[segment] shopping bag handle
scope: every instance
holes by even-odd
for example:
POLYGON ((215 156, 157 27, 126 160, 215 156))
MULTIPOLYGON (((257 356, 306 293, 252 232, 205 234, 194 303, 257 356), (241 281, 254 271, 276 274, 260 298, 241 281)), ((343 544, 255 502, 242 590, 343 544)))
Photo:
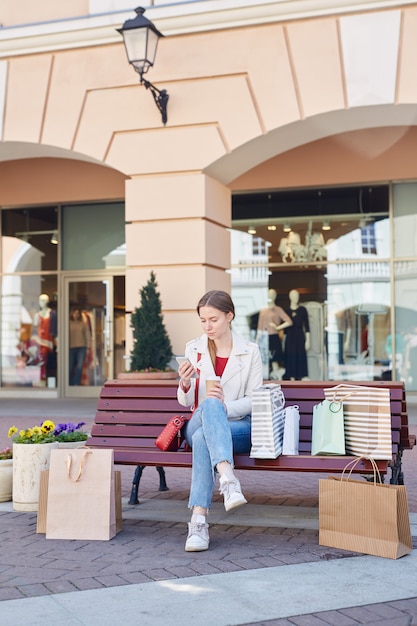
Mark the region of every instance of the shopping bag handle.
POLYGON ((361 456, 351 461, 347 464, 343 470, 341 480, 343 481, 346 472, 350 469, 346 479, 347 481, 350 480, 352 472, 356 467, 360 461, 365 460, 369 461, 372 465, 374 477, 374 485, 377 486, 377 477, 379 478, 378 483, 382 483, 380 472, 378 467, 375 461, 372 457, 361 456))
POLYGON ((343 390, 351 390, 350 392, 343 396, 339 401, 343 402, 350 396, 362 390, 363 390, 364 386, 358 385, 340 384, 330 388, 331 389, 333 390, 333 400, 336 401, 337 393, 338 391, 343 390))
POLYGON ((86 448, 83 453, 81 457, 78 472, 75 478, 71 478, 71 469, 73 458, 71 453, 69 453, 66 460, 67 470, 67 477, 74 482, 78 482, 82 475, 86 457, 88 454, 93 453, 91 449, 86 448))
POLYGON ((358 391, 363 389, 367 385, 354 385, 348 384, 342 383, 344 384, 339 384, 329 388, 334 390, 339 389, 344 389, 348 388, 349 389, 353 389, 354 391, 358 391))
POLYGON ((350 392, 346 394, 342 397, 338 399, 337 398, 337 389, 336 386, 334 389, 333 400, 332 400, 335 404, 336 402, 344 404, 343 403, 344 401, 352 395, 354 395, 355 391, 358 391, 359 387, 356 387, 355 390, 350 392))

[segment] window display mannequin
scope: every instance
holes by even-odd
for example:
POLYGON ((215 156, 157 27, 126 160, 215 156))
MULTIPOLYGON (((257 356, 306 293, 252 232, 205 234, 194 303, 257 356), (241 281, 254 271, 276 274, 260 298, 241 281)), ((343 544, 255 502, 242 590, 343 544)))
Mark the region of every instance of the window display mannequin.
POLYGON ((89 328, 83 317, 81 310, 78 308, 74 308, 71 313, 70 317, 69 332, 69 384, 79 386, 81 383, 83 368, 90 344, 91 337, 89 328))
POLYGON ((303 306, 299 304, 299 292, 294 289, 289 292, 290 305, 286 310, 292 321, 292 326, 288 327, 285 332, 285 358, 286 370, 283 378, 300 380, 308 376, 307 357, 307 352, 310 347, 310 329, 307 309, 303 306))
POLYGON ((46 384, 46 380, 48 371, 48 362, 50 363, 56 347, 57 325, 57 320, 56 311, 52 310, 49 304, 49 297, 46 293, 39 296, 39 310, 34 317, 32 329, 32 343, 37 353, 37 359, 40 366, 40 377, 41 383, 46 384))
POLYGON ((276 305, 277 292, 273 289, 269 289, 268 294, 268 306, 260 311, 258 320, 257 337, 257 342, 261 347, 264 340, 267 339, 267 349, 268 357, 264 356, 265 350, 261 350, 263 362, 269 364, 269 370, 265 375, 272 380, 281 380, 284 372, 284 355, 279 331, 283 330, 292 325, 292 321, 282 307, 276 305))

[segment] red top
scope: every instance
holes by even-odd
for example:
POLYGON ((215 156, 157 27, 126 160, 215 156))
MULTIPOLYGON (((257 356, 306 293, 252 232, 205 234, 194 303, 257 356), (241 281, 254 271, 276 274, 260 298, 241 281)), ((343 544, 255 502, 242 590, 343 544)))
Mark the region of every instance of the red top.
POLYGON ((220 376, 221 377, 223 373, 227 363, 228 359, 227 357, 216 357, 215 372, 216 376, 220 376))

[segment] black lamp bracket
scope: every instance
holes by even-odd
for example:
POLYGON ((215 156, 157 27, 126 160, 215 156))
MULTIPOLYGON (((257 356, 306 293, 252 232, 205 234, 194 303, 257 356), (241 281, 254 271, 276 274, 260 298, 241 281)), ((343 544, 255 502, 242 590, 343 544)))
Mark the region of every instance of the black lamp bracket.
POLYGON ((167 107, 169 95, 165 89, 161 90, 157 88, 149 81, 145 79, 141 75, 141 80, 140 82, 144 84, 145 88, 150 90, 154 99, 155 103, 161 114, 163 124, 166 125, 167 121, 167 107))

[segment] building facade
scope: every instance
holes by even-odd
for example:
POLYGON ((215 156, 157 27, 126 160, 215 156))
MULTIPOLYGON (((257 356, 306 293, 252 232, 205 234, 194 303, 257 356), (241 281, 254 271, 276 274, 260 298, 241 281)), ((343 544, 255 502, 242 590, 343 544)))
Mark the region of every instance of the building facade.
MULTIPOLYGON (((165 323, 176 354, 182 354, 186 340, 200 332, 194 306, 203 292, 214 288, 231 290, 238 311, 237 330, 262 342, 258 313, 271 305, 267 292, 275 291, 274 306, 288 310, 290 291, 296 290, 309 323, 308 378, 358 380, 388 377, 405 380, 409 391, 417 391, 417 284, 416 280, 417 128, 417 3, 375 0, 365 1, 200 0, 170 3, 154 1, 145 14, 163 34, 149 80, 169 93, 167 125, 128 62, 118 29, 136 8, 123 0, 40 0, 36 5, 3 0, 0 10, 0 72, 1 362, 0 395, 34 394, 76 396, 97 394, 103 381, 123 370, 131 347, 129 314, 138 304, 138 291, 154 270, 161 294, 165 323)), ((279 377, 286 374, 285 355, 278 359, 279 377)), ((266 371, 272 361, 267 347, 266 371)))

